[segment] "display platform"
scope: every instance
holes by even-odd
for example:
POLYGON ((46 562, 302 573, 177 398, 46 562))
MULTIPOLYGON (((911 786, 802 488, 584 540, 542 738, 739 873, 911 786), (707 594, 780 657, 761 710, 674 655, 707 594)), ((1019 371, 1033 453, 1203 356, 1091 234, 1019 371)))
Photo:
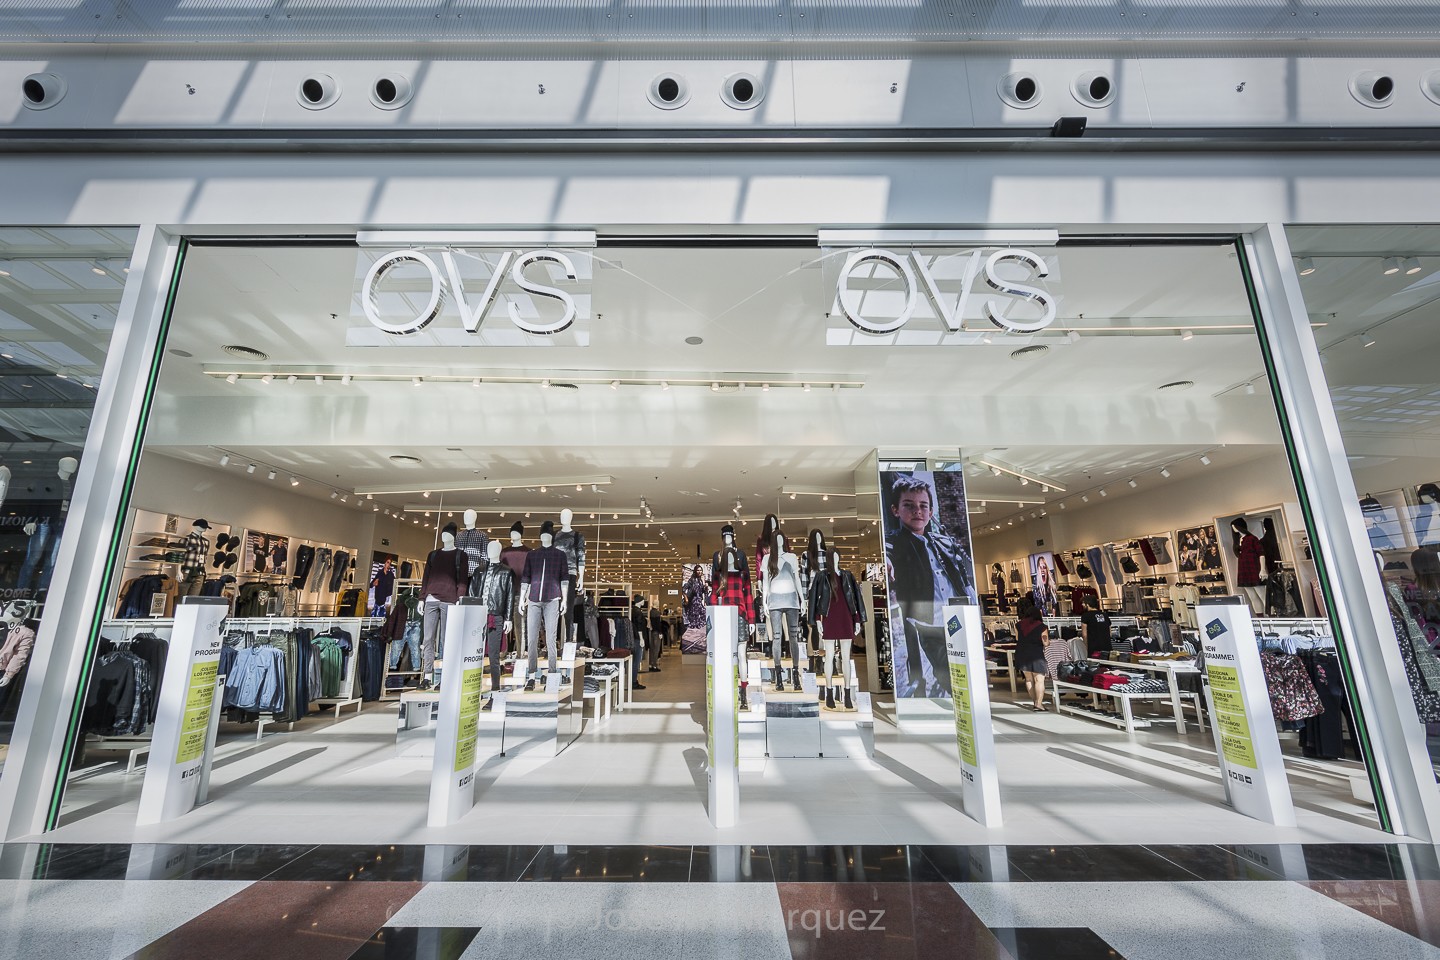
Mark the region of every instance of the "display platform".
MULTIPOLYGON (((476 750, 477 757, 554 756, 579 737, 583 730, 584 700, 574 696, 574 685, 554 683, 554 689, 529 692, 506 687, 493 696, 494 707, 479 714, 476 750)), ((400 757, 433 757, 439 714, 440 692, 436 690, 407 691, 401 695, 396 727, 395 756, 400 757)), ((583 689, 585 663, 581 661, 570 675, 583 689)), ((487 683, 485 694, 489 697, 491 692, 487 683)))

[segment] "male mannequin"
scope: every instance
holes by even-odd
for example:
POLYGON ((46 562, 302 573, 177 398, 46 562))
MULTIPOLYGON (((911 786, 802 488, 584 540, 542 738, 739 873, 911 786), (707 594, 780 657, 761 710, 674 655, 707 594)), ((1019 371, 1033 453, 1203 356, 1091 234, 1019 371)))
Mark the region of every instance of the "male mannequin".
POLYGON ((829 552, 827 574, 831 584, 831 600, 827 613, 822 617, 817 617, 817 625, 821 630, 821 639, 826 680, 826 707, 835 709, 833 694, 836 681, 832 677, 832 664, 838 659, 839 684, 843 687, 843 710, 855 710, 849 680, 853 641, 859 636, 867 616, 858 583, 851 572, 842 568, 838 549, 829 552))
MULTIPOLYGON (((471 575, 470 596, 481 598, 488 608, 484 639, 484 652, 489 662, 492 681, 491 685, 492 695, 501 690, 501 669, 505 635, 511 633, 512 623, 510 618, 514 597, 514 576, 509 567, 500 561, 502 545, 497 541, 490 541, 487 546, 487 564, 471 575)), ((491 711, 493 700, 487 699, 481 710, 491 711)))
POLYGON ((487 545, 489 541, 489 535, 484 531, 476 528, 477 514, 474 509, 467 509, 463 514, 464 527, 458 531, 455 538, 457 548, 465 552, 469 563, 472 577, 488 565, 487 545))
POLYGON ((5 630, 3 641, 0 641, 0 704, 4 703, 10 693, 9 687, 28 661, 34 644, 35 631, 25 624, 33 606, 26 601, 16 600, 6 606, 0 626, 5 630))
MULTIPOLYGON (((523 523, 517 520, 510 529, 509 543, 503 546, 501 553, 501 562, 507 565, 513 573, 517 586, 523 572, 526 558, 531 549, 522 542, 524 529, 523 523)), ((522 629, 515 632, 514 638, 518 648, 517 653, 523 658, 526 654, 527 631, 522 629)), ((523 623, 523 612, 519 608, 519 589, 515 590, 516 606, 512 611, 511 620, 523 623)))
MULTIPOLYGON (((566 508, 560 512, 561 531, 554 536, 554 546, 566 554, 571 583, 571 596, 580 597, 583 591, 586 560, 586 541, 583 533, 572 528, 573 510, 566 508)), ((564 627, 562 635, 568 640, 575 639, 574 606, 567 603, 562 611, 562 620, 564 627)))
POLYGON ((441 534, 441 547, 428 554, 420 594, 424 597, 422 639, 421 689, 430 689, 437 648, 440 641, 448 607, 456 603, 468 588, 468 560, 463 551, 457 550, 455 541, 456 527, 451 523, 446 525, 441 534))
POLYGON ((548 673, 556 670, 556 645, 560 610, 568 603, 571 583, 567 558, 563 552, 553 546, 554 524, 547 520, 541 525, 541 548, 527 552, 521 577, 519 606, 526 625, 526 644, 528 651, 528 667, 525 691, 533 691, 538 672, 538 643, 543 625, 548 657, 548 673))
POLYGON ((198 595, 200 589, 203 585, 205 564, 209 549, 209 540, 206 534, 211 527, 205 519, 196 519, 191 526, 191 531, 185 538, 185 557, 181 564, 181 584, 179 595, 184 596, 198 595))
POLYGON ((766 619, 772 633, 772 657, 776 691, 783 692, 785 688, 781 665, 783 652, 782 633, 788 631, 791 642, 792 664, 790 677, 792 689, 800 690, 799 672, 800 654, 802 642, 798 620, 805 608, 805 599, 800 580, 798 558, 792 553, 787 553, 785 537, 777 530, 774 534, 772 546, 762 567, 763 602, 766 619))

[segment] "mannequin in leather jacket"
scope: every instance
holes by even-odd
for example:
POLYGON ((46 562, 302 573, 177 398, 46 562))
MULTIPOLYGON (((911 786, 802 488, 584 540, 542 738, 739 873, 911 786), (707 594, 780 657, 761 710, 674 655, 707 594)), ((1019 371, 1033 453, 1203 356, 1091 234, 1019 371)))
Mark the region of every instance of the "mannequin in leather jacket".
MULTIPOLYGON (((497 541, 490 541, 487 545, 488 564, 471 577, 468 592, 471 597, 482 598, 487 608, 487 615, 484 645, 490 668, 493 693, 501 690, 501 664, 505 636, 512 628, 510 617, 515 593, 514 574, 508 566, 500 562, 501 544, 497 541)), ((491 710, 491 701, 487 700, 482 710, 491 710)))

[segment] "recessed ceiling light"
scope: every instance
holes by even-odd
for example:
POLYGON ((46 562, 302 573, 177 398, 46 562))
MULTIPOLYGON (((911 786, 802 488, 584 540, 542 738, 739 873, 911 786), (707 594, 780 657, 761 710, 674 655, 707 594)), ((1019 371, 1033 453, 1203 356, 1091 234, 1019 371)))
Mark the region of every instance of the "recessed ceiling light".
POLYGON ((701 345, 704 341, 702 337, 698 336, 690 336, 685 338, 685 343, 689 345, 701 345))
POLYGON ((404 465, 416 465, 422 462, 420 458, 409 455, 397 454, 388 456, 388 459, 397 464, 404 465))

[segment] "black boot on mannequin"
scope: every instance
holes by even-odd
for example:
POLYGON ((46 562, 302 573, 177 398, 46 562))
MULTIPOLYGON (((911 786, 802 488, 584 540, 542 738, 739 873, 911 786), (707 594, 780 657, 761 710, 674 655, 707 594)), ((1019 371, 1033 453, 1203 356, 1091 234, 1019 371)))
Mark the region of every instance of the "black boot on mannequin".
POLYGON ((739 709, 742 711, 748 711, 749 707, 747 697, 747 689, 745 685, 741 685, 739 689, 739 709))
POLYGON ((827 684, 825 695, 825 705, 827 709, 835 710, 835 702, 833 686, 827 684))
POLYGON ((854 711, 855 707, 853 702, 850 688, 847 685, 844 690, 843 704, 846 711, 854 711))

